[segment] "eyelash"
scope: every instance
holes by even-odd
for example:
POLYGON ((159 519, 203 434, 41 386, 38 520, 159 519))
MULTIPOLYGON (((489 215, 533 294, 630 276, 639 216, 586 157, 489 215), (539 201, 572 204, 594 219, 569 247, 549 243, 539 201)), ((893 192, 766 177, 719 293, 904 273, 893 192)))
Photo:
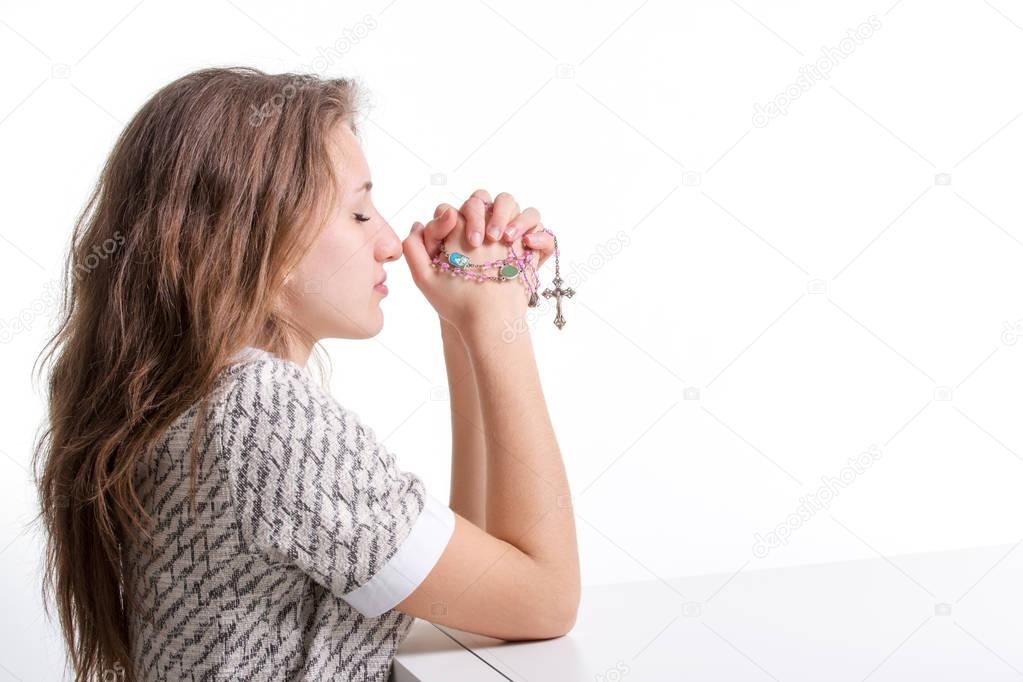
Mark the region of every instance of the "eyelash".
POLYGON ((360 213, 355 213, 354 216, 357 221, 362 222, 366 222, 370 220, 370 218, 360 213))

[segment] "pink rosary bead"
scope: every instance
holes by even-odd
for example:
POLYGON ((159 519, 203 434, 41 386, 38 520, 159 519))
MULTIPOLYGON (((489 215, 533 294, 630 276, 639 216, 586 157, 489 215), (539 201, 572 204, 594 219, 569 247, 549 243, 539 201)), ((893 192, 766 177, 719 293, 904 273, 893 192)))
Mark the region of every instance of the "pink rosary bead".
MULTIPOLYGON (((535 253, 539 265, 539 251, 524 245, 522 254, 517 254, 513 245, 508 245, 509 253, 506 257, 472 265, 464 254, 451 254, 447 259, 440 257, 447 253, 442 243, 440 253, 432 259, 433 265, 439 269, 446 271, 452 276, 459 275, 469 281, 483 282, 491 280, 497 282, 507 282, 522 276, 524 284, 529 292, 529 307, 536 307, 540 292, 540 279, 532 257, 535 253), (481 273, 480 269, 498 267, 498 276, 492 276, 481 273), (450 261, 457 258, 459 262, 453 266, 450 261)), ((557 297, 558 313, 555 319, 555 325, 560 329, 565 323, 561 311, 561 296, 571 297, 575 292, 570 289, 561 289, 558 269, 560 253, 556 237, 554 237, 555 272, 555 290, 548 289, 542 293, 545 298, 557 297)), ((539 231, 554 235, 553 231, 541 225, 539 231)), ((487 208, 487 215, 492 209, 493 203, 484 201, 487 208)))

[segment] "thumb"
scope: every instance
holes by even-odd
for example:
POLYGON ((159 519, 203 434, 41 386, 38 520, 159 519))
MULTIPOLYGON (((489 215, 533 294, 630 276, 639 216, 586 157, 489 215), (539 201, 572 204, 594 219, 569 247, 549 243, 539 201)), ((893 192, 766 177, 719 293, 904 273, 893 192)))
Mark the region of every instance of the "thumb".
POLYGON ((424 278, 431 267, 431 258, 426 249, 424 238, 424 225, 417 221, 413 225, 408 237, 402 242, 402 249, 409 268, 414 279, 424 278))
POLYGON ((554 252, 554 245, 553 238, 549 233, 533 228, 522 237, 523 244, 538 253, 538 262, 537 267, 542 266, 554 252))

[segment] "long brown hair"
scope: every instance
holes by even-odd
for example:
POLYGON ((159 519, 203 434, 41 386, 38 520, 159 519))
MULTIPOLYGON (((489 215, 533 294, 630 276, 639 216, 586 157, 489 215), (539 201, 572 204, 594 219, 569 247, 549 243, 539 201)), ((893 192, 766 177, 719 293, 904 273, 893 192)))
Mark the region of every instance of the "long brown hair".
MULTIPOLYGON (((280 354, 297 338, 313 341, 286 313, 286 276, 312 243, 339 191, 329 154, 330 132, 342 122, 355 130, 356 84, 349 79, 327 79, 305 74, 269 74, 241 67, 203 69, 164 86, 144 104, 120 135, 75 226, 67 259, 59 325, 39 358, 48 366, 48 420, 34 447, 33 464, 46 540, 43 600, 54 599, 75 680, 101 679, 106 671, 124 669, 125 679, 132 680, 128 614, 137 602, 123 579, 121 545, 125 538, 136 538, 150 520, 132 484, 135 465, 184 409, 199 403, 204 423, 217 375, 243 345, 256 345, 280 354)), ((196 456, 201 433, 197 428, 192 441, 192 502, 195 506, 196 456)))

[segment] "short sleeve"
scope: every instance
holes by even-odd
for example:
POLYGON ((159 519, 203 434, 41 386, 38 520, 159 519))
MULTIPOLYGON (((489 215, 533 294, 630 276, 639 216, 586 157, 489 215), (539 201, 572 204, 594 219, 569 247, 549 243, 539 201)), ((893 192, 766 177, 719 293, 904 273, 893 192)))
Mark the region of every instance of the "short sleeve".
POLYGON ((375 432, 316 383, 302 368, 280 358, 257 360, 240 366, 224 404, 221 437, 240 533, 249 550, 297 568, 362 614, 372 618, 390 610, 419 586, 439 560, 454 530, 454 515, 448 506, 428 493, 420 477, 398 467, 393 454, 378 442, 375 432))

